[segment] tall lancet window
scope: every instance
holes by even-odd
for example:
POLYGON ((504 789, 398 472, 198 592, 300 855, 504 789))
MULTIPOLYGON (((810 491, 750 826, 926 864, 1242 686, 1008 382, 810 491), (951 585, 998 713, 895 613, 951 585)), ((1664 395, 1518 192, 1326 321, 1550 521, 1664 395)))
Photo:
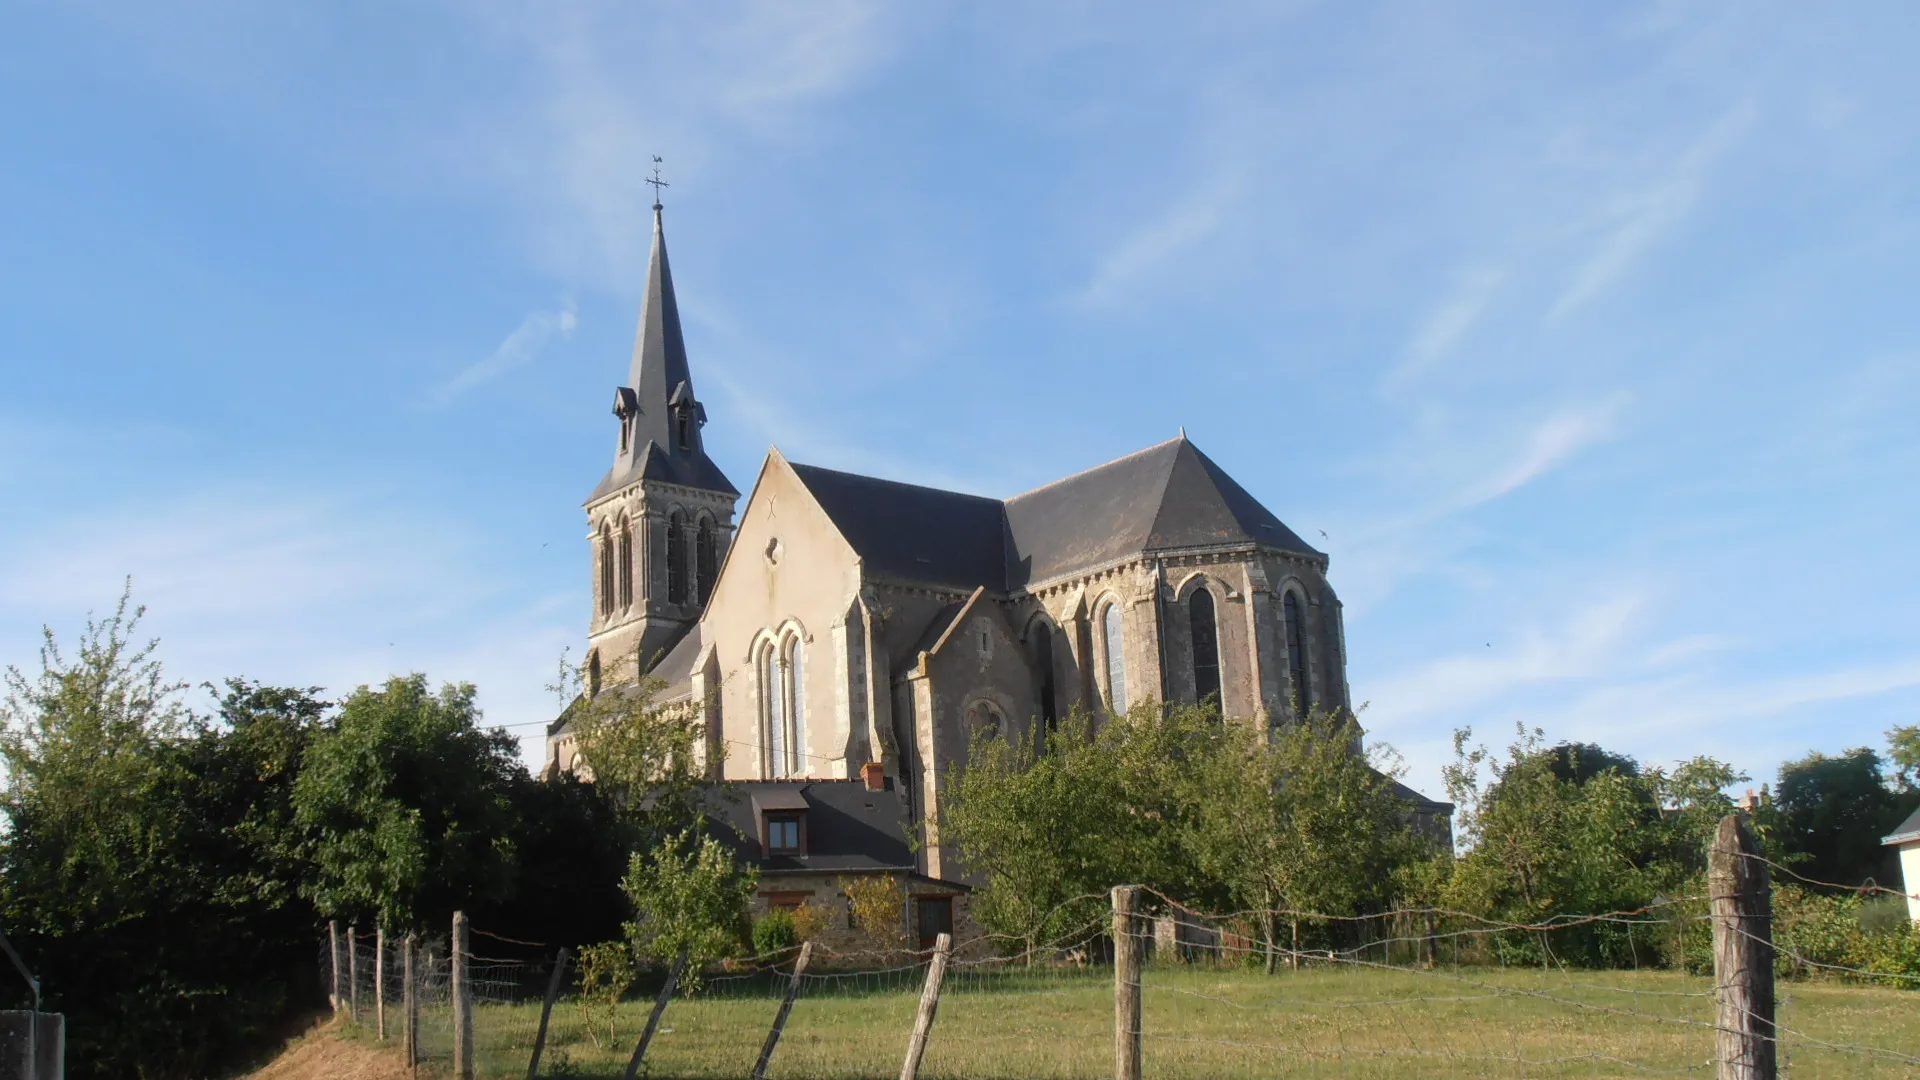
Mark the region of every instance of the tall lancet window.
POLYGON ((1304 715, 1312 704, 1307 657, 1303 612, 1296 593, 1288 591, 1284 594, 1283 609, 1289 668, 1296 716, 1304 715))
POLYGON ((601 528, 599 542, 597 546, 600 576, 599 589, 601 614, 606 617, 612 613, 615 600, 615 565, 616 553, 610 528, 603 524, 601 528))
POLYGON ((784 647, 783 660, 786 671, 787 706, 784 713, 788 728, 784 741, 788 755, 785 775, 794 776, 805 775, 807 754, 804 644, 797 632, 788 638, 784 647))
POLYGON ((716 531, 711 519, 703 517, 700 521, 696 535, 696 602, 704 606, 709 600, 717 571, 718 556, 716 531))
POLYGON ((1120 713, 1126 711, 1127 703, 1125 662, 1121 607, 1118 602, 1111 602, 1102 610, 1101 621, 1105 667, 1104 688, 1110 713, 1120 713))
POLYGON ((771 641, 762 647, 759 661, 766 776, 779 777, 786 775, 787 747, 786 695, 783 666, 775 645, 771 641))
POLYGON ((630 523, 623 519, 620 529, 618 545, 618 581, 619 605, 623 610, 631 607, 633 602, 633 565, 632 532, 630 523))
POLYGON ((673 604, 686 604, 688 582, 686 519, 681 511, 675 509, 670 516, 667 526, 666 558, 667 570, 667 601, 673 604))
POLYGON ((1033 664, 1038 681, 1039 715, 1042 726, 1041 738, 1055 729, 1058 721, 1052 626, 1043 618, 1035 618, 1030 631, 1033 664))
POLYGON ((1192 662, 1196 701, 1204 703, 1212 697, 1218 705, 1221 689, 1220 664, 1214 601, 1210 591, 1204 587, 1195 590, 1188 602, 1191 634, 1192 662))

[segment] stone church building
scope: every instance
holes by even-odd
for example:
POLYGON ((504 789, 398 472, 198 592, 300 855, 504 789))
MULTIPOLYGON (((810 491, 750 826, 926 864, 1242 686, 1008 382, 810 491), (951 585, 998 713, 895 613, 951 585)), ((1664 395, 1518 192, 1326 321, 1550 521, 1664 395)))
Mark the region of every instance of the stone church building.
MULTIPOLYGON (((862 782, 862 789, 898 793, 900 819, 915 836, 912 873, 932 882, 961 877, 929 821, 977 729, 1023 734, 1083 706, 1098 718, 1142 701, 1195 702, 1216 694, 1226 715, 1281 723, 1305 707, 1349 707, 1341 604, 1325 578, 1329 562, 1182 435, 1008 499, 985 498, 797 463, 771 449, 745 498, 703 449, 706 412, 694 390, 657 205, 651 260, 628 384, 615 388, 613 464, 585 502, 594 571, 588 661, 590 692, 638 663, 667 685, 666 699, 703 703, 708 722, 706 754, 717 775, 732 781, 862 782)), ((573 769, 577 752, 564 715, 549 731, 550 767, 573 769)), ((1444 815, 1445 807, 1407 791, 1417 814, 1444 815)))

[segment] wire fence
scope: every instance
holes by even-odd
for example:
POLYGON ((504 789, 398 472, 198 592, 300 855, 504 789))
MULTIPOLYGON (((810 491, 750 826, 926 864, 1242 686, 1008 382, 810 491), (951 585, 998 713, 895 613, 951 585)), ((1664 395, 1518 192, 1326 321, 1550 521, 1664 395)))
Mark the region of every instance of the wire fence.
MULTIPOLYGON (((1619 1077, 1648 1075, 1838 1077, 1920 1076, 1920 974, 1833 963, 1804 952, 1793 918, 1775 923, 1728 914, 1718 885, 1709 894, 1672 897, 1640 909, 1566 915, 1521 924, 1428 907, 1350 918, 1279 908, 1215 912, 1143 887, 1078 902, 1087 917, 1039 942, 1015 942, 974 935, 954 945, 928 1013, 929 954, 896 947, 837 951, 813 944, 798 980, 794 950, 702 971, 697 992, 667 1005, 638 1073, 653 1077, 749 1077, 812 1077, 898 1076, 913 1031, 931 1026, 917 1074, 926 1077, 1619 1077), (1727 970, 1736 945, 1769 950, 1766 970, 1727 970), (1738 1056, 1759 1045, 1773 1061, 1770 1070, 1738 1056), (793 1006, 775 1043, 768 1037, 787 1000, 793 1006), (1604 947, 1611 967, 1578 962, 1604 947)), ((473 1076, 526 1076, 547 1013, 539 1076, 625 1076, 666 972, 647 973, 615 1004, 585 995, 573 970, 555 983, 555 952, 478 933, 463 955, 472 1029, 473 1076)), ((382 963, 372 935, 341 933, 339 996, 362 1036, 404 1042, 405 944, 390 942, 382 963)), ((419 1073, 458 1076, 453 936, 413 942, 419 1073)))

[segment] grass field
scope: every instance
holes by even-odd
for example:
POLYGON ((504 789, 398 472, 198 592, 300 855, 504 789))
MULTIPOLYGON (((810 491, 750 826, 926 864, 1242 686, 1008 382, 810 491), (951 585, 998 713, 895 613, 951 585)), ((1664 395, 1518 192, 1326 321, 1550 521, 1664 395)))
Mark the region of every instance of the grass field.
MULTIPOLYGON (((1146 973, 1143 1011, 1145 1074, 1151 1078, 1275 1077, 1593 1077, 1712 1074, 1711 985, 1706 979, 1663 972, 1554 972, 1467 968, 1426 972, 1368 969, 1311 970, 1269 977, 1244 970, 1156 967, 1146 973)), ((950 974, 921 1075, 931 1077, 1103 1077, 1111 1075, 1113 1007, 1110 971, 950 974)), ((1784 1077, 1920 1076, 1920 992, 1825 983, 1783 983, 1780 996, 1784 1077), (1821 1043, 1880 1052, 1838 1051, 1821 1043)), ((917 1004, 919 972, 902 972, 809 980, 775 1056, 773 1076, 788 1078, 897 1077, 917 1004)), ((748 1076, 778 1005, 779 987, 770 980, 718 982, 699 998, 673 1002, 648 1058, 646 1074, 656 1079, 748 1076)), ((564 1000, 555 1013, 543 1075, 620 1076, 650 1003, 636 1000, 620 1006, 609 1043, 604 1012, 590 1024, 581 1005, 564 1000)), ((476 1010, 478 1062, 482 1076, 524 1076, 539 1008, 535 1005, 483 1005, 476 1010)), ((422 1046, 444 1052, 446 1036, 430 1022, 422 1046)))

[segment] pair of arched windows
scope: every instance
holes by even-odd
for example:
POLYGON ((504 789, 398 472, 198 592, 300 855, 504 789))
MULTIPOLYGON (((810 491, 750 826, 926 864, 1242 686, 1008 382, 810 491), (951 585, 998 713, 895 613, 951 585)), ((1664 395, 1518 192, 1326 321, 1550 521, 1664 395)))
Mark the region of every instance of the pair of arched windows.
POLYGON ((689 574, 687 519, 683 512, 677 509, 669 516, 666 546, 667 579, 667 600, 674 605, 688 603, 690 588, 694 603, 704 605, 709 598, 717 572, 718 556, 718 536, 712 520, 702 515, 695 527, 693 541, 692 575, 689 574))
POLYGON ((603 523, 598 544, 599 554, 599 580, 600 611, 603 617, 611 616, 615 611, 630 608, 633 602, 633 587, 632 576, 633 562, 631 525, 623 518, 616 533, 611 525, 603 523))
POLYGON ((804 642, 797 630, 776 641, 766 641, 760 648, 757 664, 760 690, 764 775, 775 778, 804 775, 807 756, 804 642))

